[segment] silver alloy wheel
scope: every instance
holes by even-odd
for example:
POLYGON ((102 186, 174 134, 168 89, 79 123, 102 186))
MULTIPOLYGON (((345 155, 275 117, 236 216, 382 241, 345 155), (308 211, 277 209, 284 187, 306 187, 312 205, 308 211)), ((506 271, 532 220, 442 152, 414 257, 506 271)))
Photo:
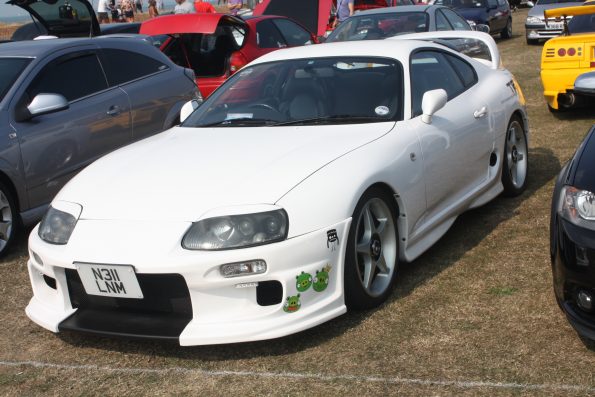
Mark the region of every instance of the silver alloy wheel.
POLYGON ((365 203, 357 221, 355 239, 355 249, 356 267, 358 278, 366 293, 373 298, 381 295, 390 287, 393 273, 395 269, 397 246, 395 224, 390 210, 384 201, 378 198, 373 198, 365 203))
POLYGON ((514 120, 510 124, 507 136, 505 147, 507 163, 507 171, 509 174, 511 183, 513 184, 514 188, 519 189, 524 185, 527 174, 527 144, 525 135, 521 126, 518 121, 514 120))
POLYGON ((9 202, 4 192, 0 191, 0 217, 1 215, 0 224, 0 251, 4 250, 7 243, 10 238, 12 232, 13 222, 13 217, 9 202))

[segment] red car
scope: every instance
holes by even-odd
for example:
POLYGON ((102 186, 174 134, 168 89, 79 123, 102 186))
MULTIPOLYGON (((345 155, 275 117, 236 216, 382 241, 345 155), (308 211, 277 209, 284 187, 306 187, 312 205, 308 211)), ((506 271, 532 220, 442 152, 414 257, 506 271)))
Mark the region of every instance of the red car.
POLYGON ((282 48, 317 43, 317 37, 301 25, 288 18, 279 16, 260 16, 243 19, 225 14, 208 13, 200 14, 189 14, 167 15, 142 22, 140 33, 152 36, 164 36, 160 49, 176 64, 194 70, 198 86, 203 97, 207 97, 232 74, 251 61, 269 52, 282 48))

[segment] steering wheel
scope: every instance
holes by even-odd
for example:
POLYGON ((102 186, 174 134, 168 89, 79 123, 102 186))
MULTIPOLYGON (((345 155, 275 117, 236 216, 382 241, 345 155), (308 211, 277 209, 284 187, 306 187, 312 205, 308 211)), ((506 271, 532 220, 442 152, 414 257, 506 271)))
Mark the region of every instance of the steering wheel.
POLYGON ((273 112, 279 113, 279 111, 272 106, 266 103, 255 103, 257 104, 252 104, 247 107, 250 108, 262 108, 268 110, 275 111, 273 112))

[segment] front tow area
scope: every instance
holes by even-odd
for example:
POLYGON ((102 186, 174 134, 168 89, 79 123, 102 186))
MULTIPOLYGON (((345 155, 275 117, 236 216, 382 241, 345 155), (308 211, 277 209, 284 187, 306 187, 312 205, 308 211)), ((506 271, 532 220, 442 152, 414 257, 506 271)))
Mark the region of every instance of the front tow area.
MULTIPOLYGON (((54 332, 67 330, 109 336, 149 339, 168 339, 177 341, 182 345, 196 345, 228 343, 274 338, 294 333, 320 324, 346 312, 343 287, 343 266, 345 249, 351 218, 337 224, 277 243, 243 249, 211 252, 185 250, 179 244, 162 244, 161 254, 153 245, 150 258, 143 254, 123 256, 123 262, 111 251, 105 251, 101 261, 100 248, 87 247, 82 251, 49 245, 40 240, 35 229, 30 238, 31 257, 28 264, 34 295, 26 309, 27 316, 39 325, 54 332), (231 265, 241 267, 254 266, 256 273, 231 277, 226 273, 231 265)), ((85 223, 78 231, 93 230, 92 221, 81 221, 77 228, 85 223)), ((114 232, 108 239, 124 239, 124 235, 114 232)), ((133 222, 128 222, 127 227, 118 230, 134 231, 133 222)), ((134 243, 129 243, 128 252, 135 252, 134 243)), ((95 247, 111 246, 107 240, 95 247)), ((147 228, 146 224, 140 222, 135 228, 147 228)))

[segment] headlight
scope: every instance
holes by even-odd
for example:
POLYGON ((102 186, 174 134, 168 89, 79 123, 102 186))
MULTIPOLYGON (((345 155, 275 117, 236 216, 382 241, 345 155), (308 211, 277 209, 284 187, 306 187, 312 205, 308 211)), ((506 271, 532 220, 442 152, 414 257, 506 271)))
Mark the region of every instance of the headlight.
POLYGON ((38 230, 38 234, 41 239, 52 244, 67 244, 82 211, 82 207, 78 204, 66 202, 56 202, 49 207, 41 222, 38 230))
POLYGON ((272 211, 253 214, 216 217, 202 220, 194 223, 183 238, 182 245, 185 249, 198 250, 221 250, 248 247, 266 244, 284 240, 287 236, 288 228, 288 221, 286 212, 281 209, 272 211))
POLYGON ((562 189, 560 198, 561 204, 561 212, 563 217, 574 224, 592 229, 595 229, 595 202, 595 194, 589 191, 581 190, 571 186, 566 186, 562 189))
POLYGON ((526 24, 544 24, 544 21, 539 18, 540 17, 528 16, 526 19, 526 24))

